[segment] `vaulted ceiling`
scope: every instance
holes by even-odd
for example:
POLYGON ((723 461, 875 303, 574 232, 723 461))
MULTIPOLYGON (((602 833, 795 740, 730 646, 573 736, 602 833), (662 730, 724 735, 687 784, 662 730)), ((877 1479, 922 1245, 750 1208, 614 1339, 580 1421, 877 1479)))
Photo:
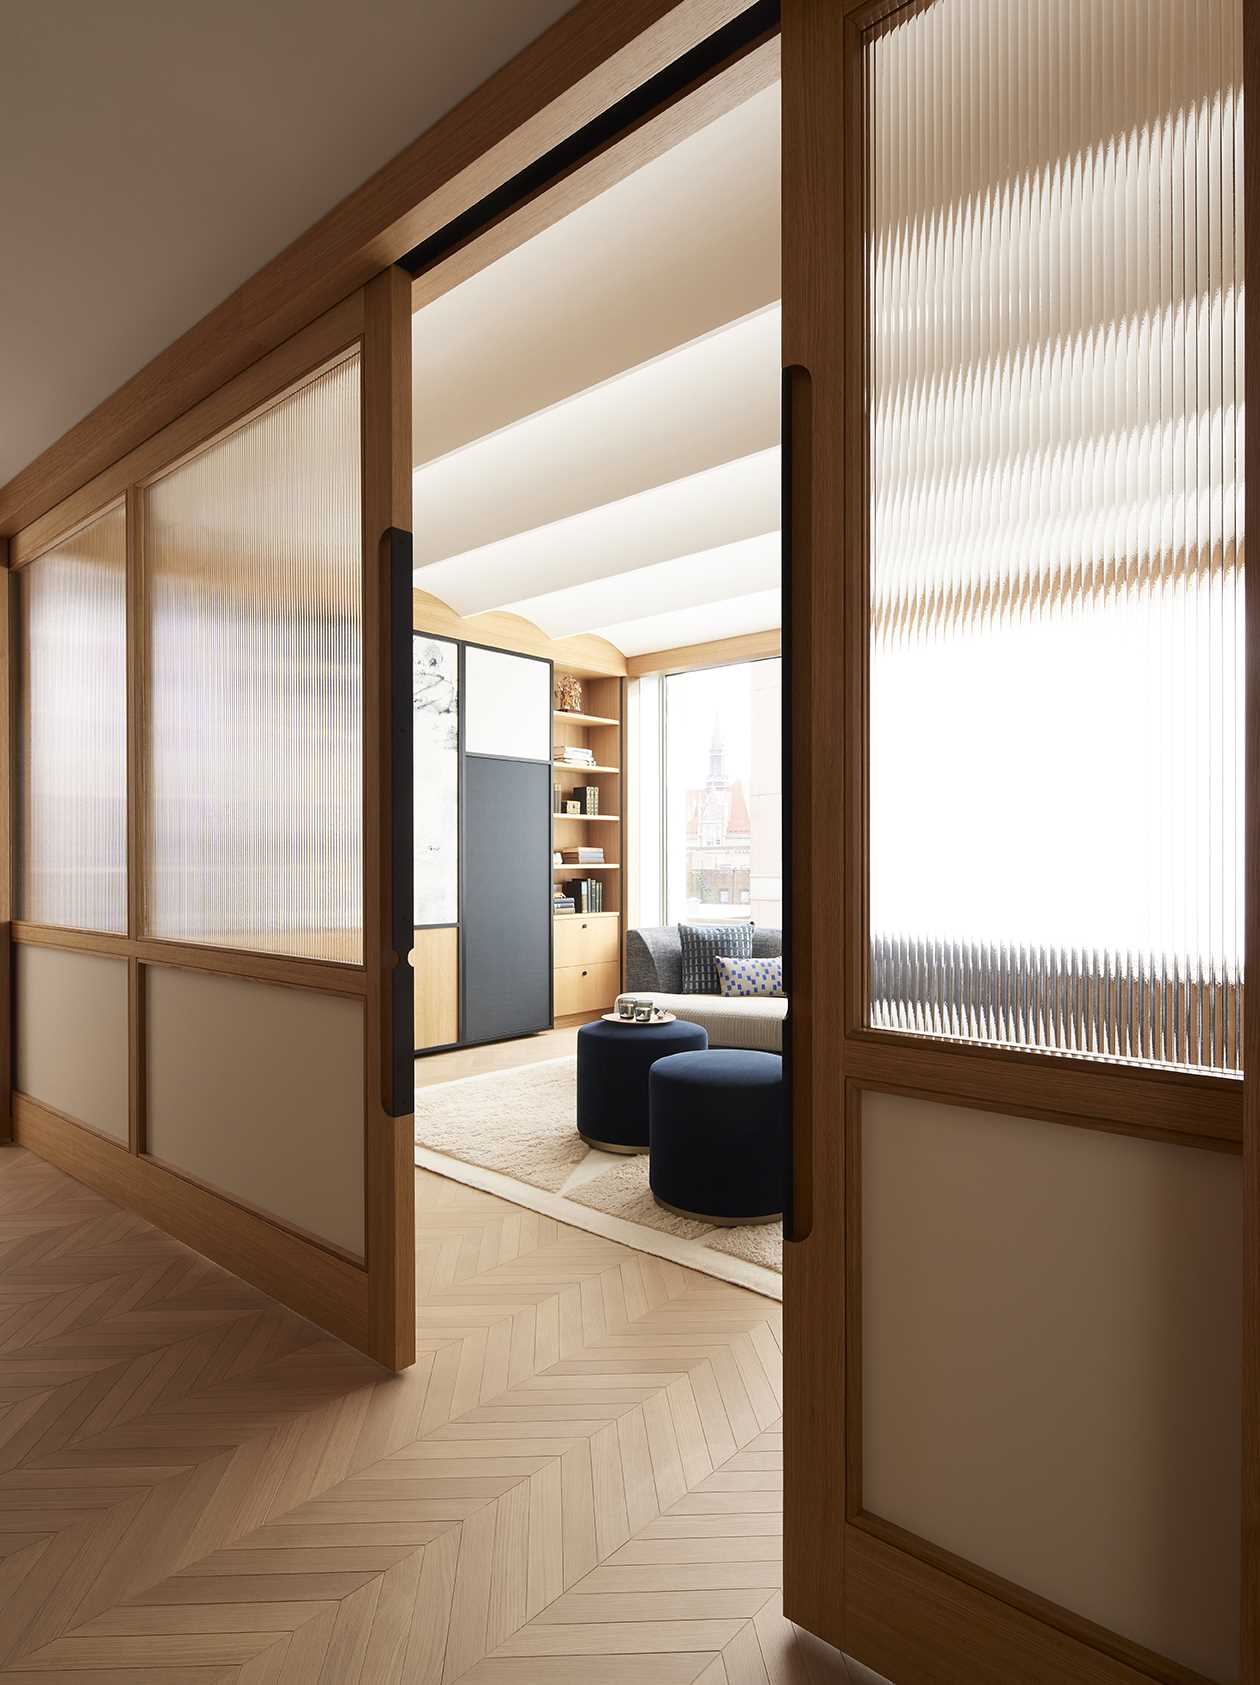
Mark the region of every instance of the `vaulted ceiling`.
POLYGON ((524 614, 552 636, 597 631, 628 655, 779 626, 780 104, 777 85, 757 95, 417 313, 413 319, 415 582, 466 616, 498 608, 524 614))

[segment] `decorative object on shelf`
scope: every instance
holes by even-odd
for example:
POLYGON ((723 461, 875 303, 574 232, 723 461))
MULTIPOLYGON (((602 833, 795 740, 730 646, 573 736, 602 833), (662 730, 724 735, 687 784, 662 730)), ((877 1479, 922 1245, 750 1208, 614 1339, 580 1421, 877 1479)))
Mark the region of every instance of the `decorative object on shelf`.
POLYGON ((560 866, 564 864, 563 858, 561 852, 556 849, 553 853, 553 866, 560 866))
POLYGON ((581 816, 583 812, 583 807, 581 802, 577 800, 569 799, 565 801, 564 810, 566 815, 575 816, 581 816))
POLYGON ((564 800, 561 789, 560 784, 553 784, 553 812, 557 814, 563 812, 564 800))
POLYGON ((582 713, 582 687, 580 679, 573 675, 561 674, 556 682, 556 707, 559 712, 582 713))

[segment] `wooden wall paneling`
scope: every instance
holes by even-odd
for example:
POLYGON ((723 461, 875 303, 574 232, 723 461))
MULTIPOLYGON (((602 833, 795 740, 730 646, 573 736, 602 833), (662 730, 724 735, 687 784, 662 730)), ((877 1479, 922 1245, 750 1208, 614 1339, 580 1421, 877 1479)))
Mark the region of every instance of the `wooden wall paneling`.
POLYGON ((384 588, 388 558, 381 541, 389 527, 411 530, 411 338, 409 277, 391 267, 365 287, 363 351, 364 437, 363 513, 364 525, 364 952, 367 993, 366 1140, 367 1262, 370 1279, 371 1352, 390 1368, 399 1369, 415 1361, 414 1171, 413 1118, 390 1116, 386 1109, 390 978, 395 964, 406 964, 406 954, 394 955, 389 897, 390 791, 388 772, 388 596, 384 588))
POLYGON ((848 1647, 844 1604, 836 1589, 845 1575, 845 1412, 834 1405, 844 1397, 845 1324, 843 1210, 844 1167, 840 1077, 844 1067, 844 1003, 832 936, 845 929, 844 872, 848 829, 844 809, 846 651, 842 605, 833 558, 842 552, 843 534, 834 523, 849 465, 843 447, 843 411, 835 381, 847 276, 846 175, 833 128, 842 93, 846 25, 842 7, 809 0, 783 0, 783 363, 810 371, 793 388, 793 480, 788 512, 791 538, 789 747, 790 751, 791 985, 787 1030, 798 1177, 818 1191, 808 1236, 785 1246, 784 1582, 786 1615, 841 1650, 848 1647))
POLYGON ((410 250, 744 10, 746 0, 582 0, 568 13, 157 357, 0 490, 0 534, 9 535, 39 519, 61 500, 236 377, 410 250))
POLYGON ((682 672, 725 664, 779 657, 782 652, 782 630, 777 628, 765 631, 740 635, 627 658, 626 667, 628 675, 633 678, 652 674, 682 672))
MULTIPOLYGON (((1260 988, 1256 983, 1255 956, 1260 955, 1260 894, 1247 893, 1245 912, 1246 981, 1244 1009, 1243 1223, 1244 1292, 1243 1305, 1242 1583, 1243 1587, 1242 1685, 1260 1685, 1260 988)), ((1253 588, 1245 594, 1245 884, 1260 884, 1260 592, 1253 588)), ((1253 121, 1244 127, 1244 240, 1249 253, 1260 251, 1260 141, 1253 121)), ((1244 101, 1251 108, 1260 94, 1260 12, 1254 4, 1243 4, 1244 101)), ((1260 333, 1254 325, 1254 293, 1247 291, 1244 391, 1260 393, 1260 333)), ((1244 480, 1248 486, 1260 485, 1260 428, 1249 426, 1244 437, 1244 480)))

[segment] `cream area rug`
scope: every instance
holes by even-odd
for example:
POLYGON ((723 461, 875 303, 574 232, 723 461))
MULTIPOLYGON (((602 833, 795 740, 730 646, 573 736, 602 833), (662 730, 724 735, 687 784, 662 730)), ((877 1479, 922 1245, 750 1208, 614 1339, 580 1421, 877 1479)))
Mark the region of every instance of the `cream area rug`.
POLYGON ((468 1077, 415 1091, 415 1136, 417 1144, 456 1159, 499 1171, 536 1187, 558 1192, 589 1150, 575 1129, 576 1059, 569 1057, 468 1077))
POLYGON ((648 1155, 615 1155, 589 1149, 576 1132, 576 1058, 568 1056, 417 1089, 415 1107, 417 1162, 566 1221, 776 1297, 781 1294, 782 1224, 725 1228, 677 1215, 658 1207, 650 1192, 648 1155), (531 1199, 526 1189, 543 1190, 531 1199))

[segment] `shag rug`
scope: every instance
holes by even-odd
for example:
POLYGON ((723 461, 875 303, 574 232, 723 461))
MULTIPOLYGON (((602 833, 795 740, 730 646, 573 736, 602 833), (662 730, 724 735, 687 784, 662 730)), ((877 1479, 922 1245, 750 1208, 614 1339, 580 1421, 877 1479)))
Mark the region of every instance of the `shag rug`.
POLYGON ((619 1156, 592 1152, 576 1132, 576 1058, 567 1057, 461 1079, 415 1091, 415 1130, 417 1143, 445 1156, 500 1173, 561 1196, 568 1202, 684 1240, 703 1242, 705 1247, 782 1274, 782 1228, 780 1223, 726 1228, 675 1215, 656 1204, 649 1188, 649 1155, 619 1156), (609 1168, 568 1184, 579 1166, 591 1159, 606 1160, 609 1168))

